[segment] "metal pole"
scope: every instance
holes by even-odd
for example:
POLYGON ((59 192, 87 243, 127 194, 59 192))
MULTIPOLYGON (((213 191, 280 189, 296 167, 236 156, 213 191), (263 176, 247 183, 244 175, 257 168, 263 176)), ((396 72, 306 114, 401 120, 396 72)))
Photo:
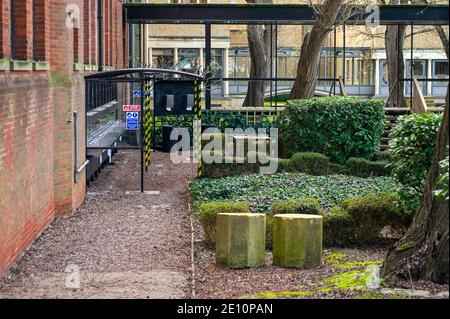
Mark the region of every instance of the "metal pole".
POLYGON ((336 95, 336 85, 337 67, 337 51, 336 42, 337 38, 336 25, 334 28, 334 41, 333 39, 334 44, 334 48, 333 67, 333 94, 336 95))
POLYGON ((275 101, 275 110, 277 109, 278 93, 278 23, 276 23, 275 26, 275 92, 276 96, 275 101))
POLYGON ((397 73, 396 86, 396 92, 397 92, 396 96, 396 100, 394 105, 398 106, 397 107, 401 106, 401 102, 400 100, 399 102, 400 92, 400 88, 401 88, 399 80, 400 76, 400 50, 403 50, 403 48, 400 48, 400 27, 401 26, 397 25, 397 40, 396 44, 397 48, 397 70, 396 75, 397 73))
POLYGON ((206 108, 207 110, 211 109, 211 79, 210 81, 211 75, 211 22, 207 21, 205 24, 205 64, 207 72, 205 82, 206 85, 205 90, 205 102, 206 108))
POLYGON ((141 164, 141 193, 145 192, 144 191, 144 133, 143 129, 144 127, 144 118, 145 114, 144 105, 144 80, 143 75, 144 74, 140 73, 140 81, 141 79, 140 86, 140 103, 141 107, 140 122, 140 129, 139 131, 140 135, 141 164))
POLYGON ((343 25, 343 54, 342 71, 342 81, 345 86, 346 68, 346 26, 344 22, 343 25))
POLYGON ((98 71, 103 71, 103 59, 102 40, 102 19, 103 21, 102 12, 102 0, 97 0, 97 12, 98 32, 98 71))
MULTIPOLYGON (((272 107, 273 103, 273 24, 270 24, 270 55, 269 53, 270 59, 270 107, 272 107)), ((264 94, 263 96, 263 104, 264 102, 264 94)))
POLYGON ((139 24, 138 27, 139 32, 138 39, 139 45, 138 43, 139 51, 139 67, 142 67, 142 38, 143 40, 142 33, 142 24, 139 24))
POLYGON ((410 25, 411 31, 411 37, 410 60, 410 107, 412 110, 413 106, 413 80, 414 68, 414 64, 413 47, 414 43, 413 38, 414 40, 413 27, 413 22, 411 22, 411 27, 410 25))

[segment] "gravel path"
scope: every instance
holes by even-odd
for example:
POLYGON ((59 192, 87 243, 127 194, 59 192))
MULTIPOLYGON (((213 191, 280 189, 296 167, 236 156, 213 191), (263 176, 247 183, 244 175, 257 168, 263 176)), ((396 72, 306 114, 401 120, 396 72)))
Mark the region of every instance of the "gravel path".
POLYGON ((145 188, 148 193, 142 194, 136 191, 140 188, 139 151, 121 151, 114 157, 115 165, 107 166, 89 189, 86 199, 74 215, 55 219, 18 262, 13 267, 6 278, 0 281, 0 298, 67 298, 108 298, 112 297, 129 298, 189 298, 191 290, 189 285, 191 272, 190 253, 190 225, 188 207, 187 183, 195 177, 196 170, 193 164, 172 164, 168 154, 157 152, 152 154, 152 165, 146 174, 145 188), (73 265, 80 270, 80 289, 67 289, 65 283, 68 274, 63 273, 68 265, 73 265))

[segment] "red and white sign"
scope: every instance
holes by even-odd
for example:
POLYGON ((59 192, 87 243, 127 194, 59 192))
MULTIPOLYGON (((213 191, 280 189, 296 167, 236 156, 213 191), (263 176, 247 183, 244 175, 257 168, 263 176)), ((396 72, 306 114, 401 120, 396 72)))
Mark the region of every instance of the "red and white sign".
POLYGON ((123 105, 123 107, 122 107, 124 112, 139 112, 141 110, 140 105, 123 105))

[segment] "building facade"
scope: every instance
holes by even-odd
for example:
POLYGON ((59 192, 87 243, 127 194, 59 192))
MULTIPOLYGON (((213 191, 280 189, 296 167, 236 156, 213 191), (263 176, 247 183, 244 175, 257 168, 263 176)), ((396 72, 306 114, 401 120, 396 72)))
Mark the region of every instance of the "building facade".
MULTIPOLYGON (((99 67, 98 40, 97 0, 2 0, 0 8, 0 219, 0 276, 6 271, 56 215, 73 212, 84 199, 86 188, 84 171, 80 172, 75 182, 75 171, 85 160, 85 127, 84 123, 85 101, 83 74, 96 71, 99 67)), ((128 62, 125 53, 126 48, 126 35, 122 29, 122 8, 120 0, 102 0, 103 53, 101 58, 105 69, 120 68, 128 62)))
MULTIPOLYGON (((348 94, 360 96, 388 98, 388 92, 384 26, 374 28, 348 25, 344 29, 341 25, 335 32, 330 33, 324 44, 319 71, 319 78, 328 79, 342 77, 348 94)), ((203 25, 155 24, 145 26, 145 64, 157 67, 192 70, 201 72, 203 68, 205 42, 204 37, 204 29, 203 25)), ((250 58, 245 25, 212 24, 212 68, 214 77, 235 78, 249 77, 250 71, 250 58)), ((448 61, 440 39, 432 26, 414 27, 413 58, 414 75, 418 78, 448 78, 448 61)), ((282 78, 295 78, 302 39, 312 26, 308 25, 278 25, 278 43, 277 58, 273 63, 273 75, 282 78)), ((247 89, 247 81, 223 81, 212 87, 212 95, 217 104, 229 104, 240 105, 247 89)), ((423 94, 441 100, 446 94, 447 82, 421 82, 423 94)), ((245 3, 245 0, 147 0, 148 3, 245 3)), ((410 76, 411 31, 408 25, 404 44, 405 70, 405 78, 410 76)), ((290 90, 293 80, 277 81, 278 92, 286 92, 290 90)), ((330 91, 333 81, 322 80, 318 82, 317 89, 326 92, 330 91)), ((288 0, 277 0, 273 3, 302 3, 302 1, 288 0)), ((409 94, 409 85, 405 84, 405 93, 409 94)))

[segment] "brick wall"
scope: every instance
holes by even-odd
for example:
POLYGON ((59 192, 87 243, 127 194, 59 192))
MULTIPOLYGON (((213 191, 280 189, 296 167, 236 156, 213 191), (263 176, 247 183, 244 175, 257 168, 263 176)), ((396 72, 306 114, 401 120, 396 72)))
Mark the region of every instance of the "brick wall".
MULTIPOLYGON (((74 212, 84 199, 86 188, 84 172, 77 177, 78 182, 74 184, 74 166, 79 167, 85 162, 85 117, 83 69, 75 70, 74 57, 78 55, 77 61, 82 64, 95 64, 97 59, 96 0, 35 0, 34 23, 43 27, 38 34, 32 32, 33 20, 29 14, 34 11, 27 8, 24 22, 25 26, 15 41, 22 46, 16 59, 31 61, 34 55, 35 60, 48 62, 48 70, 35 71, 27 70, 17 71, 12 67, 6 70, 0 70, 0 277, 13 264, 55 216, 74 212), (67 7, 71 3, 79 6, 79 28, 75 30, 67 27, 67 7), (74 163, 75 158, 74 149, 74 111, 78 114, 77 136, 78 162, 74 163), (86 22, 84 10, 90 13, 86 22)), ((9 1, 2 1, 0 8, 0 23, 2 27, 0 35, 0 59, 11 59, 9 41, 10 24, 9 1)), ((108 65, 117 68, 123 67, 123 46, 119 45, 115 54, 121 59, 108 65)), ((111 17, 111 24, 118 26, 116 39, 122 39, 122 30, 121 13, 116 22, 111 17)), ((32 0, 16 1, 31 8, 32 0)), ((120 0, 112 0, 113 4, 120 8, 120 0)), ((110 48, 115 46, 104 41, 110 48)))

